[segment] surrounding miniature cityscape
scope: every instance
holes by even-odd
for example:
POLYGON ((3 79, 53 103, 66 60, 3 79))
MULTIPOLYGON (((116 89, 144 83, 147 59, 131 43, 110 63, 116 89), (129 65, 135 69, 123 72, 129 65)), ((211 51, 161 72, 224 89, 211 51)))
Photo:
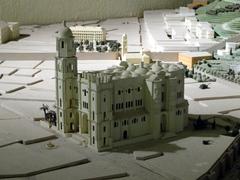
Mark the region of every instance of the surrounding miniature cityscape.
POLYGON ((194 0, 188 5, 174 9, 145 10, 142 17, 132 17, 85 21, 70 21, 47 25, 23 25, 18 22, 0 21, 0 157, 1 161, 0 172, 0 179, 102 179, 124 179, 203 180, 240 180, 239 160, 240 148, 240 68, 239 1, 227 0, 219 1, 194 0))

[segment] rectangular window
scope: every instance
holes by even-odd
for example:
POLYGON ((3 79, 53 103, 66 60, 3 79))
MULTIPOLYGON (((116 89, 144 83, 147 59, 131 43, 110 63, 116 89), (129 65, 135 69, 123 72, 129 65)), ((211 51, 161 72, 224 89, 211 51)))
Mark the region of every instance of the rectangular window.
POLYGON ((103 118, 105 121, 106 117, 106 112, 104 112, 103 114, 103 118))
POLYGON ((61 44, 61 48, 64 48, 64 41, 62 41, 61 44))
POLYGON ((106 144, 106 137, 104 137, 104 142, 103 143, 105 147, 106 144))
POLYGON ((92 139, 94 145, 95 143, 95 137, 93 135, 92 139))

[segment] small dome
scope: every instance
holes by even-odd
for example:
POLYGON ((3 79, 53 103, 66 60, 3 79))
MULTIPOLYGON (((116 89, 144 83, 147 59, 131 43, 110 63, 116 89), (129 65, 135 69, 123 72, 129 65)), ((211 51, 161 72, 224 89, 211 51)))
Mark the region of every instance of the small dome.
POLYGON ((152 71, 157 72, 161 71, 163 69, 161 65, 161 62, 160 61, 156 61, 156 63, 152 65, 151 69, 152 67, 152 71))
POLYGON ((140 75, 140 74, 133 72, 132 75, 132 77, 139 77, 140 75))
POLYGON ((173 65, 173 64, 169 66, 168 71, 171 72, 178 71, 180 69, 177 65, 173 65))
POLYGON ((133 72, 137 74, 144 76, 142 75, 146 75, 145 74, 147 71, 146 67, 145 69, 144 66, 143 62, 141 62, 140 66, 133 72))
POLYGON ((120 63, 120 67, 121 66, 125 68, 129 67, 128 66, 128 63, 125 61, 121 61, 120 63))
POLYGON ((73 37, 73 36, 72 32, 70 28, 66 26, 66 22, 64 21, 63 20, 63 25, 59 31, 58 32, 58 37, 66 38, 67 37, 73 37))
POLYGON ((129 71, 124 71, 121 76, 122 79, 126 78, 131 77, 131 72, 129 71))
POLYGON ((165 70, 166 69, 169 67, 169 64, 165 63, 163 63, 162 66, 165 70))
POLYGON ((149 71, 145 74, 148 76, 150 76, 155 73, 153 71, 149 71))
POLYGON ((127 71, 134 71, 136 68, 136 66, 132 64, 130 64, 127 69, 127 71))
POLYGON ((136 73, 140 75, 146 75, 144 74, 148 71, 144 68, 140 67, 134 71, 136 73))

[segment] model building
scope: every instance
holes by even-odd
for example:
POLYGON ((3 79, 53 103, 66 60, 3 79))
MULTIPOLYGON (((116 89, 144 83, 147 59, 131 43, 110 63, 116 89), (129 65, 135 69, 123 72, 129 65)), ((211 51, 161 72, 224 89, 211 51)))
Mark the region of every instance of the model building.
POLYGON ((91 41, 89 42, 100 41, 98 42, 107 40, 106 39, 106 31, 105 29, 101 27, 85 26, 72 26, 70 28, 73 34, 74 38, 76 42, 84 42, 86 40, 91 41))
POLYGON ((3 43, 5 43, 9 41, 18 39, 19 37, 19 23, 15 22, 8 22, 8 23, 4 21, 0 21, 0 44, 3 43))
POLYGON ((144 65, 143 62, 138 66, 125 64, 102 71, 77 73, 77 67, 76 50, 74 46, 74 38, 70 29, 65 24, 59 32, 57 39, 56 76, 57 118, 57 125, 59 130, 65 133, 79 133, 86 142, 88 146, 100 151, 123 145, 130 144, 151 139, 156 139, 182 131, 187 122, 188 104, 184 97, 184 66, 181 64, 176 64, 162 63, 158 60, 155 64, 144 65))
POLYGON ((0 171, 0 179, 74 180, 78 179, 167 180, 239 180, 240 174, 240 85, 240 0, 134 0, 73 0, 69 1, 63 0, 0 0, 0 171), (61 22, 68 20, 68 26, 61 22))

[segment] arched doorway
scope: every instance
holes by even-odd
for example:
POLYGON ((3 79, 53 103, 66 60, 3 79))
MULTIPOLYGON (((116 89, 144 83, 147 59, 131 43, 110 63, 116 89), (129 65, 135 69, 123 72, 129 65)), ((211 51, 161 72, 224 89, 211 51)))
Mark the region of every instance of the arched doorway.
POLYGON ((167 124, 166 115, 162 115, 161 124, 161 132, 163 132, 163 133, 167 131, 167 124))
POLYGON ((127 139, 128 137, 128 132, 125 130, 123 133, 123 139, 127 139))

